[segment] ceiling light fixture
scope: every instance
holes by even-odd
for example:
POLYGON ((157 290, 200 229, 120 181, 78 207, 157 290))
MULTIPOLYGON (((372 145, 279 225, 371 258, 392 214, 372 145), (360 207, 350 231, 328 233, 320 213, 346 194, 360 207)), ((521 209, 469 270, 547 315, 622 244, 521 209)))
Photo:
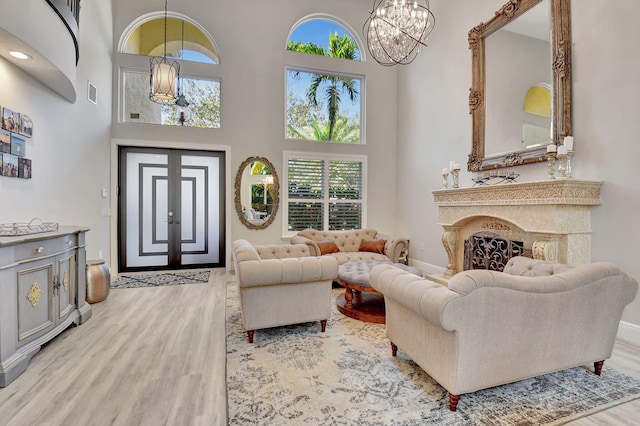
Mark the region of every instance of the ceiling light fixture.
POLYGON ((31 59, 32 57, 20 51, 10 51, 9 53, 12 57, 23 60, 31 59))
MULTIPOLYGON (((182 85, 180 80, 178 80, 178 95, 176 99, 175 103, 179 108, 179 115, 178 120, 183 127, 187 118, 187 110, 190 104, 182 92, 182 85)), ((182 20, 182 45, 180 53, 181 60, 184 50, 184 20, 182 20)))
POLYGON ((168 61, 166 54, 167 26, 167 0, 165 0, 164 29, 164 36, 163 55, 161 58, 153 56, 150 60, 150 100, 156 103, 165 104, 176 100, 177 84, 179 78, 180 64, 176 61, 168 61))
POLYGON ((385 66, 391 66, 399 64, 405 65, 412 62, 423 47, 427 46, 426 41, 435 24, 435 18, 429 7, 428 0, 421 1, 393 0, 374 0, 373 9, 363 28, 363 34, 367 42, 367 46, 370 53, 377 62, 385 66))

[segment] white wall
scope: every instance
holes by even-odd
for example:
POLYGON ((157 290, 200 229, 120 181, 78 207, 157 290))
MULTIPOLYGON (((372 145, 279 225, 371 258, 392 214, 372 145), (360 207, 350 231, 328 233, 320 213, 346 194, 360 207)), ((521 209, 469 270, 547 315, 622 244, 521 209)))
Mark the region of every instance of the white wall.
MULTIPOLYGON (((396 143, 396 93, 397 69, 380 67, 376 62, 332 61, 335 71, 365 75, 366 145, 344 145, 322 142, 302 142, 288 141, 284 139, 285 93, 285 66, 321 67, 325 58, 286 51, 287 36, 293 25, 308 14, 321 13, 337 16, 359 36, 371 5, 369 0, 350 1, 332 0, 318 2, 302 1, 275 2, 222 0, 213 2, 169 2, 169 10, 192 17, 213 36, 220 50, 221 64, 212 66, 199 66, 184 62, 181 66, 181 74, 217 76, 222 79, 222 129, 198 129, 151 125, 113 123, 113 140, 165 142, 172 146, 188 143, 229 147, 230 182, 226 186, 233 202, 233 180, 240 164, 249 156, 264 156, 273 163, 279 176, 283 179, 283 150, 368 155, 368 197, 367 225, 386 233, 395 233, 396 143)), ((229 226, 228 242, 243 237, 255 243, 281 243, 283 217, 280 209, 273 224, 264 230, 250 230, 242 225, 231 202, 227 211, 229 226)), ((162 5, 155 0, 114 0, 114 47, 127 26, 141 15, 159 10, 162 5)), ((119 65, 148 68, 148 59, 116 54, 113 84, 117 82, 119 65)), ((116 115, 117 95, 114 99, 114 118, 116 115)))
MULTIPOLYGON (((592 210, 592 261, 612 261, 636 279, 640 279, 640 238, 640 221, 636 220, 640 205, 640 191, 635 171, 640 156, 638 106, 640 56, 637 49, 640 30, 634 19, 640 12, 640 3, 634 0, 618 0, 614 9, 609 3, 596 0, 572 1, 572 13, 575 155, 572 165, 575 178, 603 180, 602 205, 592 210)), ((398 162, 398 205, 407 207, 399 217, 399 232, 411 238, 411 259, 440 267, 445 265, 447 258, 440 240, 442 230, 437 223, 437 211, 431 191, 440 187, 442 179, 440 172, 452 159, 464 164, 471 149, 471 117, 468 113, 468 91, 471 84, 471 54, 468 48, 467 33, 473 27, 490 19, 503 4, 504 0, 460 0, 456 1, 432 0, 431 5, 438 22, 430 38, 430 45, 411 66, 402 68, 399 76, 398 111, 398 162)), ((546 163, 515 167, 520 176, 519 181, 546 179, 546 163)), ((623 314, 623 321, 640 326, 640 298, 636 298, 623 314)), ((470 186, 472 175, 462 172, 461 186, 470 186)))
MULTIPOLYGON (((76 102, 72 104, 8 62, 0 58, 0 86, 6 88, 0 95, 0 103, 30 116, 34 123, 34 137, 27 140, 27 157, 32 159, 33 178, 29 180, 4 177, 0 177, 0 223, 11 222, 27 222, 35 217, 62 224, 89 226, 91 230, 87 235, 87 258, 96 258, 101 250, 106 257, 109 247, 109 218, 102 215, 108 207, 108 200, 100 198, 100 189, 108 187, 109 170, 107 161, 110 137, 111 109, 111 60, 112 42, 111 7, 109 2, 85 2, 81 11, 80 59, 76 70, 78 94, 76 102), (98 88, 98 106, 87 102, 87 80, 92 81, 98 88)), ((38 31, 38 26, 33 24, 33 31, 38 31)))

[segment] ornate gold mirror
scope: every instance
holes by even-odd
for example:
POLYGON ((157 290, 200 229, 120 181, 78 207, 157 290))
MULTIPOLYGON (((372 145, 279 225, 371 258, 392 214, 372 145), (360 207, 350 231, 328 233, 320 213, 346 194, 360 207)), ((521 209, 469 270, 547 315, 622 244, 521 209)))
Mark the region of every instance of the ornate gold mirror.
POLYGON ((468 170, 472 172, 513 166, 546 160, 546 145, 550 143, 560 144, 566 135, 572 135, 572 112, 570 0, 510 0, 486 23, 481 23, 469 31, 469 46, 472 51, 472 84, 469 97, 469 105, 473 120, 472 148, 468 163, 468 170))
POLYGON ((279 205, 279 179, 273 164, 264 157, 249 157, 239 167, 235 181, 235 208, 241 222, 250 229, 264 229, 274 221, 279 205))

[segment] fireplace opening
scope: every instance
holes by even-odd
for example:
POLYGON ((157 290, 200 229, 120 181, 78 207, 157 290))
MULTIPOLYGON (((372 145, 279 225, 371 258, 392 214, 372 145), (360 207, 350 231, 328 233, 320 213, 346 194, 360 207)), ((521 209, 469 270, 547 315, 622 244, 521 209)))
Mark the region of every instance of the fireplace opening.
POLYGON ((522 241, 512 241, 505 238, 501 235, 497 233, 489 231, 480 231, 470 236, 464 243, 464 270, 479 269, 483 269, 502 272, 509 259, 516 256, 523 256, 532 257, 531 250, 526 250, 522 241))

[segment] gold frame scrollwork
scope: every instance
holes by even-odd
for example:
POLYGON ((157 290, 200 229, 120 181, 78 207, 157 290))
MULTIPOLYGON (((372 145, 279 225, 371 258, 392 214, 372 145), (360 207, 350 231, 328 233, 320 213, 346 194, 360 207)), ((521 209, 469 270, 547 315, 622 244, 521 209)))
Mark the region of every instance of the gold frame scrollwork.
MULTIPOLYGON (((467 166, 468 171, 473 172, 492 169, 509 167, 525 164, 546 161, 546 147, 525 148, 502 154, 487 156, 485 150, 486 101, 485 58, 485 39, 544 0, 510 0, 497 11, 492 19, 471 29, 468 35, 469 47, 472 52, 472 84, 469 97, 469 110, 473 118, 472 147, 467 166)), ((564 136, 572 135, 572 88, 570 0, 551 0, 551 6, 553 95, 553 142, 557 145, 561 144, 564 136)))
POLYGON ((264 157, 255 156, 247 158, 239 167, 236 175, 235 184, 235 195, 234 202, 236 212, 240 220, 247 228, 256 230, 268 227, 275 219, 279 206, 279 179, 274 165, 269 160, 264 157), (271 171, 271 175, 273 178, 273 203, 271 212, 262 223, 253 223, 246 218, 242 210, 241 193, 241 189, 243 173, 246 167, 253 162, 261 162, 267 165, 271 171))

